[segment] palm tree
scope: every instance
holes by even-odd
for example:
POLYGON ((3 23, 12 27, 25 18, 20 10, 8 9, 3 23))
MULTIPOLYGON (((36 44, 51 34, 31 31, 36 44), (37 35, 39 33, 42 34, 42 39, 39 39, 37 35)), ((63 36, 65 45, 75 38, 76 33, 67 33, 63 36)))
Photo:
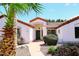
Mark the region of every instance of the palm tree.
POLYGON ((4 35, 3 39, 1 44, 2 46, 0 50, 0 52, 1 52, 3 56, 11 56, 9 55, 13 56, 11 55, 16 55, 15 46, 15 40, 14 33, 16 33, 16 28, 14 28, 15 23, 14 25, 15 21, 16 14, 24 13, 28 13, 27 14, 31 11, 33 10, 34 11, 37 13, 41 13, 40 12, 42 9, 42 5, 38 3, 26 3, 22 4, 18 3, 20 4, 14 3, 15 4, 11 3, 6 3, 8 4, 1 4, 1 7, 2 5, 5 9, 6 13, 6 24, 3 29, 4 33, 3 35, 4 35))

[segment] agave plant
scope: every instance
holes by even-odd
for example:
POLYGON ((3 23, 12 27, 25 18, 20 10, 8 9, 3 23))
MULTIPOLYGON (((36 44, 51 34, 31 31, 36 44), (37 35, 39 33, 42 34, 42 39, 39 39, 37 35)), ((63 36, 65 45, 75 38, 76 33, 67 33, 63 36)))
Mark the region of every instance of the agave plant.
POLYGON ((0 4, 0 5, 4 7, 6 12, 6 22, 4 23, 6 23, 3 29, 4 33, 3 36, 4 34, 3 39, 1 43, 2 46, 0 50, 0 54, 1 52, 3 56, 11 56, 9 55, 13 56, 11 55, 16 55, 15 46, 15 40, 16 42, 14 35, 16 32, 16 28, 14 28, 15 26, 14 27, 15 23, 16 19, 15 21, 16 14, 23 13, 28 14, 30 10, 31 12, 32 10, 36 12, 36 13, 40 13, 42 9, 42 5, 38 3, 26 3, 22 4, 18 3, 19 4, 15 3, 14 4, 12 3, 8 3, 6 4, 0 4))

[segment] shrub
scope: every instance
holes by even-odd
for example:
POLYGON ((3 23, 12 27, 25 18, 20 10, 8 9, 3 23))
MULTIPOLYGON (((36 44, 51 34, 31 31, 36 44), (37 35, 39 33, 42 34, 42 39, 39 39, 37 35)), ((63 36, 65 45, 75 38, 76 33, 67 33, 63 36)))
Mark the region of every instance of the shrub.
POLYGON ((48 35, 43 38, 45 43, 45 44, 50 45, 56 45, 57 43, 57 39, 58 39, 56 35, 52 34, 50 34, 48 35))
POLYGON ((56 48, 52 46, 53 47, 49 47, 48 52, 48 54, 54 54, 56 50, 56 48))
MULTIPOLYGON (((78 52, 79 48, 76 46, 66 46, 68 45, 64 46, 66 45, 59 47, 58 46, 57 50, 54 55, 57 56, 79 56, 79 50, 78 52)), ((53 55, 53 54, 52 53, 52 55, 53 55)))
POLYGON ((19 46, 20 45, 24 44, 24 41, 22 37, 20 39, 19 38, 17 42, 19 46))

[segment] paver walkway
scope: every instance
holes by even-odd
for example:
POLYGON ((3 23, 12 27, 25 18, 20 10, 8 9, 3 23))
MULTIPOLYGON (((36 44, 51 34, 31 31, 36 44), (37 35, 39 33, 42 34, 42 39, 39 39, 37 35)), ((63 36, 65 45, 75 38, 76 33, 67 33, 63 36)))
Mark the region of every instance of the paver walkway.
POLYGON ((31 56, 44 56, 44 55, 40 50, 40 44, 41 44, 45 43, 43 41, 40 41, 36 42, 32 42, 28 44, 29 49, 31 56))

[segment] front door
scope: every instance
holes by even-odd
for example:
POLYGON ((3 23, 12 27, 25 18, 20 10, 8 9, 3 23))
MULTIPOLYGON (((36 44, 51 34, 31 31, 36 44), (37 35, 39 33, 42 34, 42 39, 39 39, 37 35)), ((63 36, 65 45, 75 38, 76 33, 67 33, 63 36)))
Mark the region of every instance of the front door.
POLYGON ((36 40, 40 40, 40 30, 36 30, 36 40))

